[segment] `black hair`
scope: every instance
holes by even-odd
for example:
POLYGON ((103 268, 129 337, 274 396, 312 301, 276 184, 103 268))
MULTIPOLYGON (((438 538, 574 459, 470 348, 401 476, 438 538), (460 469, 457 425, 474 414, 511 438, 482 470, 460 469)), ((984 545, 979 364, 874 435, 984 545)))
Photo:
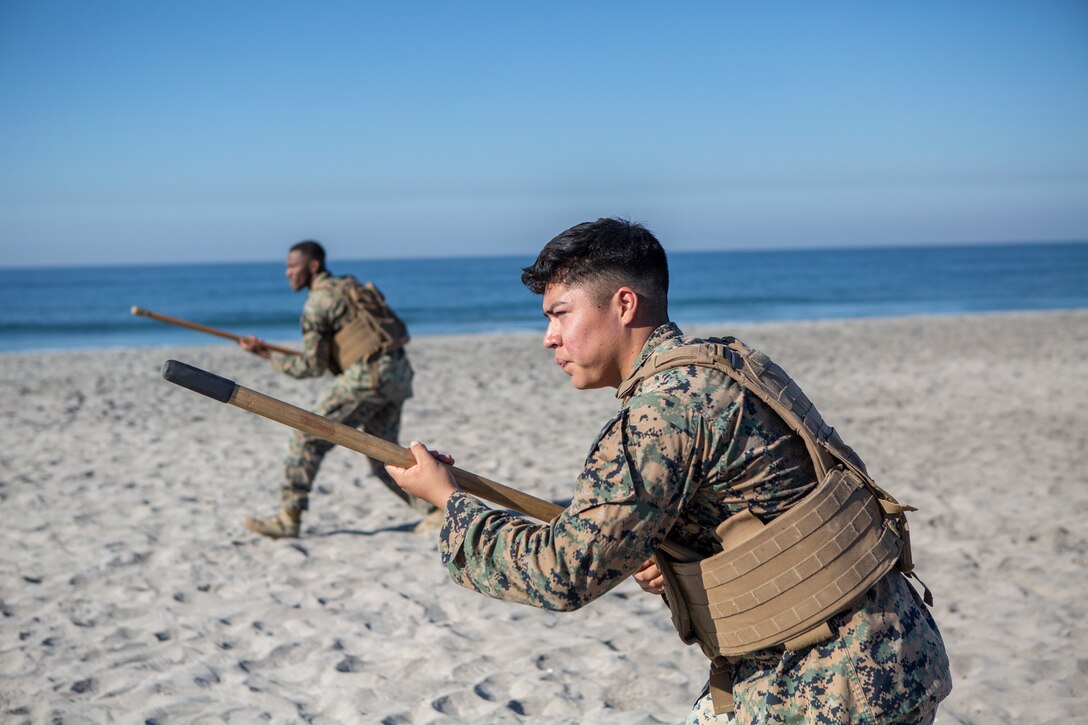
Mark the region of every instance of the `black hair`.
POLYGON ((304 240, 293 245, 288 252, 298 251, 308 259, 315 260, 319 263, 319 271, 325 271, 325 251, 321 244, 313 240, 304 240))
POLYGON ((649 307, 667 316, 667 302, 669 279, 667 256, 660 243, 649 229, 642 224, 618 218, 601 218, 596 221, 578 224, 559 234, 546 244, 532 265, 523 269, 521 280, 534 294, 543 294, 549 284, 582 285, 594 287, 599 299, 608 297, 620 286, 629 286, 649 303, 649 307))

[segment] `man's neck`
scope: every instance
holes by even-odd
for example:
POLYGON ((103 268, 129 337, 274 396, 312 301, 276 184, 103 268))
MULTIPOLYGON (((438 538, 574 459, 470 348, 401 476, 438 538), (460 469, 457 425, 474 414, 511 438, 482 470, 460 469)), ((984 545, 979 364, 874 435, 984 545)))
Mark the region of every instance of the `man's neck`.
POLYGON ((622 362, 621 376, 624 380, 631 372, 653 332, 661 325, 654 324, 630 328, 629 342, 625 346, 622 362))

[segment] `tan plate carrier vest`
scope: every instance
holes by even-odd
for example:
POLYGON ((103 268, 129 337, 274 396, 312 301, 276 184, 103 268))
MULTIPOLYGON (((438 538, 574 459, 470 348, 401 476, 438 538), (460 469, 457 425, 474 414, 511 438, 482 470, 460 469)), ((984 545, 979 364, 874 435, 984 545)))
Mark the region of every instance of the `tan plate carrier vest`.
POLYGON ((403 347, 409 340, 406 325, 392 310, 379 290, 371 283, 360 283, 355 277, 348 275, 330 280, 335 293, 346 300, 349 312, 344 324, 334 336, 331 345, 330 358, 337 368, 334 372, 338 374, 360 360, 371 361, 380 355, 393 352, 403 347))
POLYGON ((822 418, 806 395, 782 369, 763 354, 728 336, 668 350, 650 356, 620 387, 616 396, 627 401, 642 381, 666 369, 696 365, 720 370, 771 407, 804 441, 820 483, 809 496, 765 525, 748 510, 730 516, 716 529, 723 551, 698 561, 677 561, 659 552, 655 557, 665 579, 665 595, 675 628, 686 644, 697 642, 712 661, 710 685, 717 713, 732 711, 732 658, 780 645, 797 651, 832 637, 828 619, 852 605, 896 564, 907 575, 913 570, 905 512, 914 509, 900 504, 873 482, 859 457, 822 418))

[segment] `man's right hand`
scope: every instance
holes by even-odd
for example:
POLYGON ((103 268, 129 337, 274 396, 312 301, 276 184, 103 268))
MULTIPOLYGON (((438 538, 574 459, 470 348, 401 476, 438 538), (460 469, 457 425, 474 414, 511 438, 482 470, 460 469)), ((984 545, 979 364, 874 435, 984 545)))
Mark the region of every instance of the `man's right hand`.
POLYGON ((439 509, 444 509, 449 498, 459 488, 449 467, 455 461, 450 455, 431 451, 424 445, 417 441, 412 441, 409 447, 416 460, 416 465, 409 468, 402 468, 389 464, 384 467, 399 486, 408 493, 430 503, 439 509))
POLYGON ((248 352, 266 359, 270 358, 271 353, 266 346, 263 340, 254 336, 245 336, 238 339, 238 345, 248 352))

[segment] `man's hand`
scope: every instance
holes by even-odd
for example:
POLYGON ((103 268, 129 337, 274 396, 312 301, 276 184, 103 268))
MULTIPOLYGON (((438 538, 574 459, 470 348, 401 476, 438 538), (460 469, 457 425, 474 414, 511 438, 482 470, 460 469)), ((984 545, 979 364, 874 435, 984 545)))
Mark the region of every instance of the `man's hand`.
POLYGON ((263 340, 254 336, 246 336, 238 339, 238 345, 248 352, 266 359, 270 358, 271 353, 263 340))
POLYGON ((427 501, 440 509, 444 509, 448 498, 459 489, 448 466, 454 463, 454 459, 448 455, 429 450, 422 444, 417 441, 411 441, 410 448, 416 460, 416 464, 408 469, 386 464, 385 468, 403 490, 412 495, 427 501))
POLYGON ((645 592, 656 595, 660 595, 664 593, 664 578, 661 572, 652 559, 647 559, 640 567, 633 576, 636 581, 645 592))

